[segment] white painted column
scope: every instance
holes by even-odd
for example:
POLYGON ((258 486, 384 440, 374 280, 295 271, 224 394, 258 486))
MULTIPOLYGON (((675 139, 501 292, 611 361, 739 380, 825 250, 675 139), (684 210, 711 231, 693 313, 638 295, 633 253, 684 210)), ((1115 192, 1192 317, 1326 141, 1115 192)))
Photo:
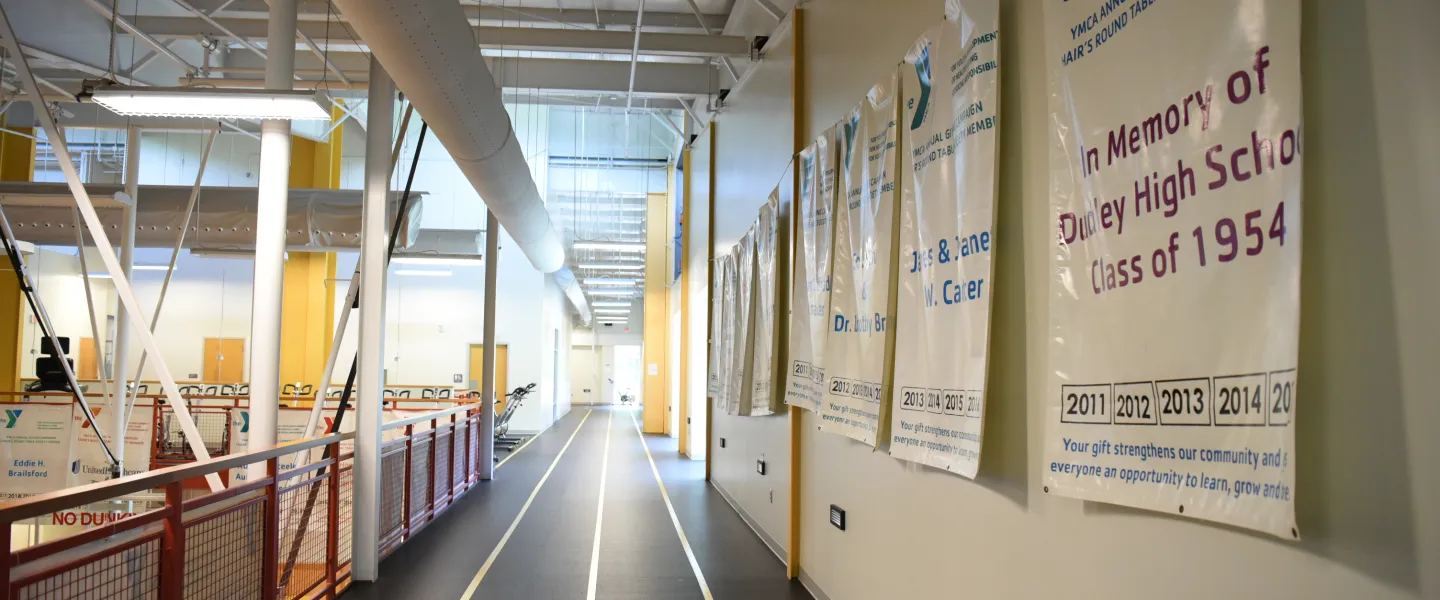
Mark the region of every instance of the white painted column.
POLYGON ((352 540, 354 577, 358 581, 373 581, 378 577, 379 533, 382 467, 380 458, 384 375, 384 325, 388 235, 388 211, 390 160, 389 152, 393 123, 394 99, 392 78, 373 57, 370 65, 362 227, 361 232, 359 333, 353 498, 352 540))
MULTIPOLYGON (((109 409, 112 413, 112 447, 121 470, 117 473, 123 477, 124 451, 124 439, 128 424, 125 398, 129 397, 127 385, 129 374, 128 348, 131 335, 131 318, 127 311, 120 309, 117 301, 115 338, 113 348, 113 369, 109 376, 113 382, 113 393, 109 409)), ((124 190, 131 200, 131 205, 124 210, 122 230, 120 234, 121 252, 119 257, 122 270, 127 281, 131 280, 134 260, 136 221, 138 209, 138 193, 141 127, 127 126, 126 153, 124 172, 124 190)), ((97 344, 103 344, 102 340, 97 340, 97 344)))
POLYGON ((482 361, 482 415, 480 425, 479 475, 482 480, 492 480, 494 471, 495 385, 495 325, 498 265, 499 225, 495 214, 487 209, 485 265, 485 277, 483 315, 483 343, 484 353, 482 361))
MULTIPOLYGON (((288 186, 291 152, 291 123, 286 120, 264 120, 261 126, 261 151, 259 171, 250 345, 250 417, 248 451, 255 451, 276 445, 280 383, 279 379, 283 282, 288 210, 288 186)), ((293 85, 297 12, 295 0, 270 0, 267 36, 266 89, 291 90, 293 85)), ((249 467, 249 479, 253 481, 264 476, 264 463, 249 467)))

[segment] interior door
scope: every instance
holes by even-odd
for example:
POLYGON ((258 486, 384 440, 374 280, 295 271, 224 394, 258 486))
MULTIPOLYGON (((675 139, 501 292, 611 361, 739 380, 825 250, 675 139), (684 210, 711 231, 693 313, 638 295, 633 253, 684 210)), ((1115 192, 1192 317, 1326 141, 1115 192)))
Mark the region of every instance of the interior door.
POLYGON ((209 383, 236 383, 243 382, 244 368, 245 340, 240 338, 204 338, 204 349, 202 381, 209 383))
MULTIPOLYGON (((508 363, 508 345, 497 345, 495 362, 496 382, 496 407, 497 413, 504 407, 505 395, 511 390, 507 385, 508 363)), ((482 383, 484 344, 470 344, 469 387, 474 390, 480 390, 482 383)))
POLYGON ((98 355, 94 338, 81 338, 80 342, 76 375, 77 379, 82 380, 99 380, 98 355))

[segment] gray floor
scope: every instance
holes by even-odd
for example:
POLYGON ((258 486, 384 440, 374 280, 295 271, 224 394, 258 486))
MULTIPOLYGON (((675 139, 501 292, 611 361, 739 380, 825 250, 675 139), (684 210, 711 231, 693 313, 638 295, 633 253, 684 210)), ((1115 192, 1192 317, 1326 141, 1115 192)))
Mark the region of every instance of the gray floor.
MULTIPOLYGON (((652 472, 629 409, 594 408, 577 407, 497 471, 495 481, 479 486, 382 563, 378 582, 355 585, 344 597, 352 599, 409 598, 459 599, 569 438, 576 435, 480 584, 473 598, 586 599, 605 443, 609 435, 608 469, 595 598, 600 599, 702 599, 702 594, 652 472)), ((677 456, 676 441, 661 435, 645 438, 713 598, 792 599, 812 597, 796 582, 786 581, 784 566, 715 490, 702 481, 704 464, 677 456)))

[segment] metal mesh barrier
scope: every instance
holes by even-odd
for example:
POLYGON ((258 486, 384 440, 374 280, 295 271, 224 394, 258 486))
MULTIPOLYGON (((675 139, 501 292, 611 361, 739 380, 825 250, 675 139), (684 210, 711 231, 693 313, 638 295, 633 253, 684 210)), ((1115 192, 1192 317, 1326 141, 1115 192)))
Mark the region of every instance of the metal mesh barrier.
POLYGON ((184 594, 186 598, 201 598, 219 600, 241 600, 261 597, 264 541, 264 517, 266 498, 261 496, 220 511, 187 522, 185 528, 186 541, 184 594))
POLYGON ((338 564, 345 565, 350 563, 352 555, 353 477, 353 459, 345 459, 342 463, 340 478, 341 487, 339 497, 340 501, 338 526, 338 564))
POLYGON ((399 542, 403 535, 405 525, 406 479, 406 454, 404 441, 399 441, 385 448, 382 457, 382 479, 381 483, 382 491, 380 517, 380 541, 382 551, 387 551, 399 542))
POLYGON ((160 557, 160 535, 150 535, 57 572, 47 572, 28 581, 20 581, 14 597, 19 600, 65 600, 79 598, 90 600, 101 600, 157 597, 159 589, 160 557))
POLYGON ((438 430, 435 444, 434 497, 437 507, 442 505, 449 499, 451 488, 450 466, 451 462, 451 447, 452 435, 448 427, 443 427, 438 430))
POLYGON ((328 526, 327 519, 330 507, 329 477, 314 477, 298 482, 291 480, 288 487, 283 487, 278 494, 280 543, 278 547, 279 575, 278 584, 281 598, 299 598, 325 580, 328 526))
POLYGON ((412 439, 410 470, 410 521, 412 530, 417 528, 419 521, 429 512, 430 486, 430 460, 432 440, 428 434, 412 439))
MULTIPOLYGON (((231 413, 228 408, 191 407, 190 411, 203 443, 208 453, 213 457, 224 455, 229 452, 230 423, 231 413)), ((194 460, 194 454, 188 446, 178 418, 170 407, 161 405, 158 425, 156 429, 155 454, 156 459, 175 460, 194 460)))

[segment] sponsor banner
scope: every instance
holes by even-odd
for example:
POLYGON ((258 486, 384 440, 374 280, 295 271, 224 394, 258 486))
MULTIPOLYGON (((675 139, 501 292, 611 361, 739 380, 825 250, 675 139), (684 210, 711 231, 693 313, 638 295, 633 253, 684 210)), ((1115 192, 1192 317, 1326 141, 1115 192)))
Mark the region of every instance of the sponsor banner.
POLYGON ((800 172, 797 214, 799 219, 799 243, 794 246, 788 355, 790 359, 785 397, 786 404, 818 412, 824 395, 825 373, 825 343, 830 300, 831 251, 833 235, 832 216, 835 204, 836 152, 835 128, 829 128, 799 154, 800 172))
POLYGON ((71 442, 71 407, 67 404, 39 404, 22 403, 0 405, 0 456, 4 468, 4 485, 0 487, 0 500, 13 500, 62 489, 66 484, 66 472, 71 442))
POLYGON ((1051 118, 1050 149, 1052 249, 1049 348, 1051 378, 1046 411, 1044 482, 1051 493, 1154 510, 1297 538, 1294 508, 1296 388, 1300 285, 1302 116, 1300 73, 1300 8, 1298 0, 1119 3, 1101 0, 1047 2, 1044 14, 1051 118))
POLYGON ((765 416, 774 414, 784 407, 772 388, 778 354, 776 328, 777 285, 776 274, 779 189, 771 192, 766 204, 762 206, 757 223, 755 242, 755 279, 753 283, 755 298, 753 336, 753 371, 749 415, 754 416, 765 416))
POLYGON ((820 428, 872 445, 881 440, 887 411, 884 379, 889 367, 887 349, 893 337, 891 285, 893 226, 895 221, 897 117, 896 75, 893 70, 885 80, 873 86, 863 101, 836 127, 840 158, 839 190, 834 212, 834 262, 831 272, 830 314, 827 319, 825 384, 820 428))
MULTIPOLYGON (((282 409, 277 413, 277 443, 284 443, 302 438, 310 412, 310 408, 296 409, 282 409)), ((245 452, 249 442, 250 408, 234 408, 232 411, 230 440, 231 448, 236 452, 245 452)), ((278 466, 281 473, 296 468, 301 457, 301 453, 281 455, 278 466)), ((333 410, 326 410, 317 428, 317 435, 321 435, 331 427, 335 415, 333 410)), ((354 432, 355 416, 351 410, 341 422, 341 433, 354 432)), ((247 478, 246 469, 242 467, 230 470, 230 480, 232 487, 237 481, 244 482, 247 478)), ((341 443, 341 453, 353 452, 353 439, 341 443)))
MULTIPOLYGON (((77 404, 72 406, 71 429, 75 437, 69 467, 68 486, 77 486, 111 479, 111 463, 92 427, 77 404)), ((149 471, 154 434, 154 408, 150 406, 134 406, 131 411, 124 442, 123 459, 125 476, 149 471)), ((103 429, 109 435, 108 427, 113 427, 113 418, 110 406, 92 406, 92 412, 103 429)))
POLYGON ((724 283, 722 287, 723 299, 721 336, 718 343, 718 351, 720 355, 720 371, 721 375, 720 394, 716 401, 716 411, 733 414, 731 407, 732 394, 736 391, 737 385, 734 381, 735 377, 735 349, 737 330, 736 320, 737 314, 737 295, 738 273, 735 266, 735 250, 732 246, 731 251, 716 259, 724 266, 724 283))
POLYGON ((713 399, 723 398, 724 368, 725 349, 721 343, 726 325, 725 300, 727 275, 726 271, 728 263, 727 256, 716 256, 711 269, 711 315, 708 353, 707 394, 713 399))
POLYGON ((896 349, 889 454, 974 479, 979 465, 986 391, 993 268, 999 98, 998 6, 996 0, 967 0, 950 4, 950 14, 913 44, 901 69, 904 98, 901 207, 897 283, 896 349))
POLYGON ((751 226, 732 251, 735 268, 735 279, 734 294, 736 301, 733 323, 734 333, 731 339, 732 357, 727 413, 744 416, 749 414, 751 393, 754 371, 746 366, 752 365, 754 324, 753 319, 755 299, 754 291, 756 223, 751 226))

